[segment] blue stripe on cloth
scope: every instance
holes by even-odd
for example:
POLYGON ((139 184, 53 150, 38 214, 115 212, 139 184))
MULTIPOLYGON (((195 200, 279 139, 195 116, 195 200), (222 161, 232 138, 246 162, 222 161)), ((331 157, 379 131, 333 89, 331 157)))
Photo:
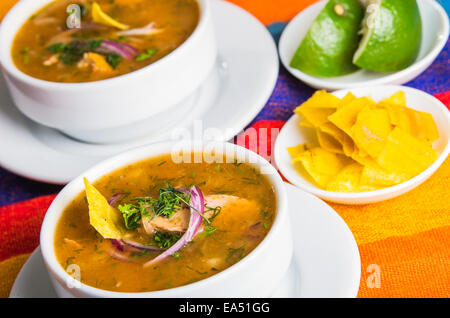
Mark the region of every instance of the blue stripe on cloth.
POLYGON ((450 0, 437 0, 437 2, 441 4, 444 8, 449 16, 450 14, 450 0))

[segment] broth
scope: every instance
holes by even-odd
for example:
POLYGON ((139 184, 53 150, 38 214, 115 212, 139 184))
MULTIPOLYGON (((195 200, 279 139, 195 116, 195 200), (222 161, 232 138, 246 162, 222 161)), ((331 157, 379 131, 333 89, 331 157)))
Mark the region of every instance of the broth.
MULTIPOLYGON (((230 163, 185 163, 177 164, 172 161, 170 155, 162 155, 126 166, 107 175, 95 182, 96 187, 107 199, 117 193, 126 193, 126 198, 149 197, 158 198, 158 191, 169 184, 177 188, 198 185, 205 197, 237 198, 222 206, 220 211, 208 227, 203 219, 203 231, 196 235, 193 240, 176 253, 149 267, 142 266, 161 252, 132 253, 132 259, 128 262, 119 261, 110 255, 111 240, 102 238, 90 224, 88 206, 84 192, 79 194, 66 208, 57 225, 55 236, 55 250, 57 258, 63 268, 71 264, 79 265, 81 272, 81 281, 88 285, 107 290, 125 292, 136 292, 153 291, 176 287, 202 280, 228 268, 250 253, 263 239, 271 228, 276 211, 276 198, 270 181, 254 167, 248 164, 230 163)), ((134 238, 145 244, 146 235, 136 234, 134 238)), ((133 232, 143 233, 139 228, 133 232)), ((129 201, 123 199, 122 204, 129 201)))
POLYGON ((199 21, 199 6, 195 0, 96 0, 102 11, 115 20, 130 27, 124 30, 93 21, 92 12, 94 0, 59 0, 49 4, 28 19, 16 35, 11 52, 14 63, 22 72, 39 79, 56 82, 87 82, 101 80, 118 76, 140 69, 162 58, 180 46, 193 32, 199 21), (66 24, 68 16, 66 9, 69 4, 80 4, 81 29, 69 29, 66 24), (124 35, 120 32, 141 28, 154 22, 154 29, 159 29, 161 33, 124 35))

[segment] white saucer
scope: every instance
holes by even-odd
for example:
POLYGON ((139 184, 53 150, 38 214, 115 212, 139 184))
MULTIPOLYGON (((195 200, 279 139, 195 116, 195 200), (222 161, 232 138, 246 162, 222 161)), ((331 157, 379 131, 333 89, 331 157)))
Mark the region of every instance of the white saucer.
POLYGON ((420 51, 416 62, 407 68, 401 71, 393 73, 380 73, 364 70, 360 70, 348 75, 330 78, 312 76, 304 73, 294 68, 290 67, 290 62, 301 41, 306 34, 310 26, 327 2, 327 0, 323 0, 313 4, 293 18, 283 31, 279 43, 279 52, 282 63, 291 74, 307 84, 315 88, 322 89, 333 90, 366 86, 388 84, 402 84, 407 82, 418 76, 421 73, 434 61, 446 44, 449 36, 449 22, 447 14, 443 8, 434 0, 418 0, 419 7, 422 20, 422 41, 420 51))
MULTIPOLYGON (((294 257, 288 272, 281 282, 279 288, 273 293, 271 297, 356 297, 359 288, 361 269, 360 257, 356 242, 350 230, 341 217, 329 206, 321 200, 289 184, 286 184, 290 209, 291 224, 293 229, 294 249, 294 257)), ((40 248, 36 248, 21 270, 11 290, 10 297, 15 298, 40 298, 56 297, 41 255, 40 248)))
POLYGON ((87 144, 70 138, 54 130, 32 122, 20 113, 10 99, 4 80, 0 76, 0 148, 8 151, 0 151, 0 165, 6 169, 27 178, 50 183, 65 184, 94 164, 122 151, 153 142, 171 138, 181 127, 194 134, 198 129, 201 133, 213 129, 219 133, 214 139, 224 141, 229 140, 244 129, 265 105, 275 86, 279 69, 278 54, 272 37, 265 27, 249 13, 234 5, 221 0, 212 0, 213 19, 215 24, 219 53, 217 66, 200 90, 191 99, 194 106, 188 115, 183 117, 181 121, 163 131, 129 143, 106 145, 87 144))

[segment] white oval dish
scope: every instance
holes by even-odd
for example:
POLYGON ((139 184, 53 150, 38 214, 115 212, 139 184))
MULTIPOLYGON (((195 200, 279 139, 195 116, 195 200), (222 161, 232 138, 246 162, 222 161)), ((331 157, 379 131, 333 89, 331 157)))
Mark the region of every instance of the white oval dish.
POLYGON ((42 254, 57 294, 62 297, 268 297, 277 286, 287 270, 291 261, 293 248, 290 228, 286 189, 281 178, 272 165, 254 152, 233 144, 218 142, 197 143, 175 142, 163 142, 134 149, 102 162, 82 174, 64 187, 52 203, 47 211, 41 228, 40 243, 42 254), (276 196, 276 213, 272 227, 260 244, 250 253, 237 263, 215 275, 194 283, 175 288, 151 292, 134 293, 114 292, 91 287, 82 283, 76 288, 71 288, 71 276, 65 271, 56 258, 54 246, 55 229, 63 211, 72 200, 84 190, 83 177, 88 178, 92 182, 120 168, 138 161, 164 154, 171 154, 176 163, 183 157, 183 153, 193 151, 207 153, 214 159, 211 153, 218 154, 224 154, 235 161, 250 163, 269 179, 276 196), (278 266, 273 266, 272 259, 278 259, 278 266))
MULTIPOLYGON (((361 264, 357 244, 350 230, 341 217, 328 205, 320 199, 289 184, 285 183, 288 197, 288 205, 293 235, 294 255, 290 267, 279 285, 271 295, 271 297, 287 297, 291 298, 302 297, 307 298, 318 297, 322 298, 327 297, 357 297, 361 274, 361 264)), ((10 298, 53 298, 57 296, 43 261, 41 250, 37 248, 24 265, 16 279, 10 294, 10 298)), ((273 266, 278 266, 279 260, 273 259, 273 266)))
POLYGON ((431 113, 436 123, 440 135, 439 139, 433 143, 433 148, 438 151, 439 156, 435 162, 420 174, 411 179, 397 185, 373 191, 354 193, 343 193, 327 191, 320 188, 306 175, 300 175, 291 162, 291 158, 286 149, 289 147, 308 142, 315 142, 316 138, 313 130, 305 127, 300 127, 299 123, 301 119, 298 115, 293 115, 284 126, 277 138, 275 145, 275 161, 281 173, 293 184, 302 189, 328 201, 346 204, 364 204, 387 200, 405 193, 420 185, 434 173, 446 159, 450 151, 450 112, 441 102, 434 97, 424 92, 410 87, 390 85, 385 86, 367 87, 336 91, 332 94, 341 98, 345 96, 348 92, 352 92, 356 97, 366 96, 370 96, 376 101, 386 98, 400 90, 405 92, 407 101, 407 106, 414 109, 431 113))
POLYGON ((33 120, 43 125, 61 130, 75 138, 92 142, 102 141, 100 136, 106 136, 108 142, 114 142, 113 138, 109 137, 111 128, 121 128, 123 132, 128 131, 129 138, 136 137, 133 133, 143 135, 144 128, 152 126, 151 117, 164 112, 164 118, 159 117, 155 118, 155 124, 170 119, 174 111, 181 112, 192 103, 181 103, 203 83, 213 68, 217 55, 217 50, 209 0, 198 0, 200 11, 199 23, 189 38, 171 53, 152 64, 130 73, 104 80, 84 83, 60 83, 46 81, 34 78, 18 70, 12 59, 11 48, 16 34, 25 21, 35 12, 53 0, 22 0, 11 9, 1 23, 0 32, 0 63, 13 100, 20 111, 33 120), (141 125, 139 129, 124 129, 126 125, 142 122, 143 118, 150 121, 145 125, 141 125))
POLYGON ((300 70, 290 67, 290 62, 301 41, 306 34, 310 26, 316 17, 325 5, 328 0, 323 0, 313 4, 301 12, 295 17, 291 21, 286 27, 281 36, 279 43, 279 53, 282 63, 289 72, 294 76, 312 87, 320 89, 332 90, 361 87, 362 86, 390 84, 403 84, 413 79, 423 72, 435 59, 444 47, 447 42, 449 35, 449 19, 444 9, 435 0, 417 0, 419 7, 422 20, 422 41, 420 51, 417 59, 415 63, 405 69, 398 72, 390 73, 380 73, 364 70, 360 70, 348 75, 330 78, 312 76, 302 72, 300 70))

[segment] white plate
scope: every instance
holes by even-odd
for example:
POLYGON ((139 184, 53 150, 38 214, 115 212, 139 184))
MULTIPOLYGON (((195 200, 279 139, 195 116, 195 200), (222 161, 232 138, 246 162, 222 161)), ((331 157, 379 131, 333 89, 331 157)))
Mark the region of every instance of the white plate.
POLYGON ((433 62, 445 45, 448 39, 449 33, 449 19, 444 9, 435 0, 418 0, 419 7, 422 20, 422 41, 420 51, 417 59, 415 63, 402 71, 391 73, 380 73, 364 70, 359 70, 351 74, 343 76, 331 78, 318 77, 309 75, 289 66, 291 60, 301 41, 306 34, 310 26, 316 17, 325 5, 328 0, 322 0, 310 6, 306 9, 300 12, 286 27, 280 39, 279 46, 279 52, 282 63, 288 70, 293 75, 307 84, 315 88, 334 90, 348 88, 353 88, 362 86, 388 84, 402 84, 407 82, 418 76, 421 73, 433 62))
POLYGON ((0 148, 9 150, 0 152, 0 165, 6 169, 22 176, 39 181, 61 184, 66 183, 96 163, 125 150, 153 142, 171 138, 180 128, 184 128, 195 137, 199 138, 198 134, 213 129, 217 132, 215 140, 227 141, 244 129, 264 106, 272 92, 278 75, 279 65, 275 43, 266 28, 254 17, 239 7, 221 0, 213 0, 212 9, 219 51, 219 59, 216 68, 197 93, 192 96, 190 101, 194 105, 190 112, 177 123, 158 134, 154 134, 130 143, 107 145, 99 145, 83 143, 65 136, 57 131, 32 122, 20 113, 13 104, 2 77, 0 80, 0 148))
POLYGON ((397 185, 390 187, 374 191, 355 193, 343 193, 327 191, 320 189, 305 172, 305 174, 301 174, 295 169, 287 149, 289 147, 295 146, 299 144, 308 143, 318 144, 314 129, 298 126, 301 119, 299 115, 293 115, 284 126, 281 131, 276 140, 274 157, 278 168, 287 180, 302 189, 328 201, 347 204, 365 204, 389 199, 398 196, 411 190, 421 184, 433 174, 446 159, 450 151, 450 113, 446 107, 436 98, 426 93, 416 89, 404 86, 388 85, 383 86, 364 87, 347 90, 340 90, 332 93, 340 98, 344 97, 350 90, 356 97, 368 96, 372 97, 375 101, 379 101, 392 95, 400 90, 405 92, 408 107, 432 114, 437 126, 440 136, 433 144, 433 148, 438 152, 439 156, 433 164, 420 174, 413 178, 397 185))
MULTIPOLYGON (((293 261, 286 275, 280 283, 280 287, 273 293, 272 297, 356 297, 359 288, 361 269, 359 251, 355 240, 349 228, 338 214, 323 201, 289 184, 286 184, 290 209, 290 216, 293 230, 294 244, 294 254, 293 261)), ((22 268, 11 290, 10 297, 15 298, 40 298, 56 297, 41 255, 40 248, 37 248, 22 268)))

